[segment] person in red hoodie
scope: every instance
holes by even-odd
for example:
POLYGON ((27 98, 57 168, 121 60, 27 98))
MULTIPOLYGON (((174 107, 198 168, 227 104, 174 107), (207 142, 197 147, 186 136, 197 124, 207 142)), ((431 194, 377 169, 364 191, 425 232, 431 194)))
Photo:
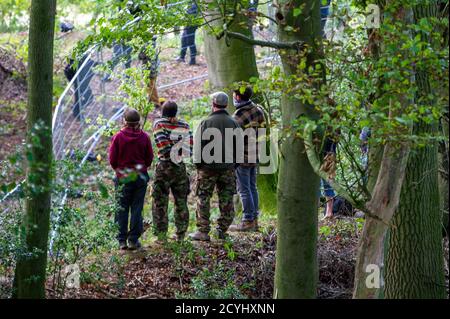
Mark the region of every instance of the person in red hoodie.
POLYGON ((115 184, 119 194, 119 208, 115 215, 115 221, 119 227, 119 233, 117 237, 120 249, 127 249, 134 250, 141 247, 139 239, 143 232, 143 222, 142 213, 147 186, 149 178, 147 171, 151 164, 153 159, 153 151, 149 135, 140 129, 140 115, 135 109, 129 108, 124 112, 124 127, 116 134, 112 138, 109 151, 109 158, 110 164, 116 173, 115 184))

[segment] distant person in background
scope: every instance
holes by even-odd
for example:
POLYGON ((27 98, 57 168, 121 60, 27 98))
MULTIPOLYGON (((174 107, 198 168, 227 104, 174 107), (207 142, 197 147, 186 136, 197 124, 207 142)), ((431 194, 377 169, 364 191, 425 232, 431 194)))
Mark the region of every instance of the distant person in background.
MULTIPOLYGON (((196 61, 197 49, 195 43, 195 34, 198 27, 197 25, 187 25, 183 30, 181 41, 181 46, 180 55, 177 61, 180 62, 185 62, 185 59, 188 48, 190 52, 190 58, 189 65, 195 65, 196 61)), ((186 13, 194 17, 198 14, 198 9, 197 5, 194 0, 189 6, 186 13)))
MULTIPOLYGON (((328 173, 332 172, 331 175, 334 175, 336 158, 336 149, 337 147, 336 136, 326 135, 324 143, 322 150, 322 154, 323 162, 321 169, 322 171, 326 171, 328 173)), ((325 179, 321 179, 321 187, 326 200, 326 206, 324 214, 324 218, 333 218, 333 212, 334 200, 336 196, 335 192, 330 184, 325 179)))
POLYGON ((369 144, 369 140, 371 136, 371 130, 369 127, 365 127, 361 130, 359 138, 360 140, 361 159, 363 169, 366 173, 368 169, 368 162, 369 144))
POLYGON ((92 91, 90 87, 90 82, 94 75, 93 68, 99 64, 85 55, 78 63, 77 69, 75 66, 75 62, 73 59, 69 59, 69 63, 65 66, 64 73, 66 77, 71 82, 77 72, 78 68, 82 67, 73 83, 73 87, 74 91, 75 101, 72 107, 72 112, 74 117, 78 120, 82 119, 81 112, 83 110, 90 105, 89 104, 93 102, 94 98, 92 91), (88 61, 85 63, 87 57, 88 61))
MULTIPOLYGON (((111 59, 110 66, 110 73, 107 73, 102 79, 102 81, 109 81, 110 79, 111 73, 113 73, 116 66, 122 61, 124 61, 124 65, 125 69, 129 69, 131 66, 132 57, 131 59, 132 50, 131 46, 127 45, 122 41, 118 41, 113 46, 113 55, 111 59)), ((135 4, 135 1, 127 1, 125 4, 126 12, 133 15, 133 16, 137 16, 141 11, 141 10, 138 4, 135 4)), ((119 12, 123 10, 122 4, 118 8, 119 12)), ((119 3, 126 2, 123 0, 115 0, 119 3)))
MULTIPOLYGON (((321 26, 322 36, 325 37, 325 29, 326 23, 329 15, 330 9, 329 11, 331 0, 327 0, 327 2, 326 4, 321 6, 320 10, 321 16, 321 26)), ((323 3, 323 1, 320 2, 323 3)))
POLYGON ((247 10, 248 12, 249 21, 250 31, 252 28, 254 23, 255 23, 257 15, 257 11, 259 2, 259 0, 249 0, 249 5, 247 10))
POLYGON ((147 171, 151 164, 153 159, 153 151, 150 139, 147 133, 140 129, 140 115, 135 109, 129 108, 124 111, 124 127, 116 134, 112 138, 109 151, 109 161, 116 174, 115 185, 118 192, 118 201, 119 207, 115 215, 115 221, 119 227, 119 233, 117 237, 120 249, 127 249, 134 250, 142 247, 139 239, 143 232, 143 220, 142 213, 147 186, 149 178, 147 171))
POLYGON ((149 72, 148 95, 149 102, 154 103, 155 109, 160 107, 159 97, 157 90, 157 79, 159 63, 159 52, 156 47, 156 41, 157 37, 153 35, 152 42, 153 53, 150 57, 145 48, 141 51, 139 55, 139 59, 145 67, 149 72))
POLYGON ((118 43, 113 46, 113 56, 111 60, 110 67, 110 73, 108 73, 103 77, 102 81, 109 81, 110 79, 111 74, 114 70, 117 65, 122 61, 124 61, 125 70, 131 67, 131 58, 132 48, 129 46, 122 43, 118 43))
POLYGON ((66 33, 72 31, 73 31, 74 27, 74 25, 72 23, 68 22, 61 22, 60 25, 60 31, 64 33, 66 33))

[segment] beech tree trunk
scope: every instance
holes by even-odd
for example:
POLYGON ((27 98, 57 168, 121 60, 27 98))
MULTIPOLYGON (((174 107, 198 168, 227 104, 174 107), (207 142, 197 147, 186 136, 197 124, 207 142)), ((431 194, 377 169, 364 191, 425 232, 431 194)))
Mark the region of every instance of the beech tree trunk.
MULTIPOLYGON (((233 83, 243 81, 247 82, 253 77, 259 77, 256 61, 255 53, 253 45, 237 39, 229 38, 227 41, 224 36, 219 41, 209 27, 204 27, 204 32, 205 54, 207 63, 209 80, 211 85, 214 90, 221 90, 225 92, 229 95, 229 102, 228 109, 231 114, 234 110, 231 87, 233 83)), ((257 180, 260 198, 260 208, 265 208, 269 209, 275 206, 273 203, 276 199, 274 194, 276 186, 274 173, 273 174, 258 175, 257 180)), ((238 13, 228 31, 236 32, 248 37, 253 38, 253 37, 248 17, 238 13)), ((214 13, 209 11, 206 19, 210 21, 210 25, 219 29, 223 27, 223 20, 211 21, 211 20, 220 16, 218 10, 214 13)), ((231 10, 234 1, 227 1, 227 10, 231 10)), ((258 96, 254 96, 253 101, 260 103, 262 99, 258 96)), ((239 202, 235 199, 235 207, 241 206, 239 202)))
MULTIPOLYGON (((278 211, 275 289, 274 294, 276 298, 315 298, 317 294, 318 272, 317 250, 318 222, 318 205, 319 177, 314 171, 306 155, 304 140, 297 137, 293 134, 285 139, 282 144, 278 188, 278 211)), ((321 39, 320 26, 320 3, 312 0, 279 0, 278 4, 280 9, 276 16, 283 21, 279 27, 279 40, 285 42, 303 41, 315 49, 321 39), (303 8, 303 12, 295 18, 293 14, 293 8, 303 8), (284 26, 291 26, 295 31, 284 30, 284 26)), ((291 123, 302 115, 312 118, 317 118, 313 107, 287 95, 281 97, 282 121, 284 129, 291 130, 291 123)), ((288 76, 297 72, 297 66, 299 53, 292 51, 281 51, 281 55, 284 71, 288 76)), ((307 64, 312 65, 317 55, 317 49, 309 53, 307 64)))
MULTIPOLYGON (((211 86, 215 89, 223 90, 228 93, 231 93, 230 85, 235 82, 243 81, 247 81, 252 77, 258 77, 258 72, 253 45, 247 43, 236 39, 228 39, 228 41, 223 37, 218 40, 209 27, 204 27, 204 32, 205 53, 208 70, 208 75, 211 86)), ((249 37, 253 37, 249 24, 249 19, 245 16, 238 13, 228 30, 239 33, 249 37)), ((221 29, 224 22, 222 19, 214 21, 211 20, 218 17, 220 12, 216 11, 215 13, 209 12, 208 20, 211 26, 221 29)), ((232 8, 234 1, 227 1, 227 8, 232 8)), ((234 109, 232 102, 232 96, 230 96, 230 108, 234 109)))
MULTIPOLYGON (((407 167, 406 176, 400 199, 398 210, 394 216, 389 238, 389 247, 386 258, 385 293, 385 298, 447 298, 444 280, 444 271, 442 241, 442 217, 440 209, 438 174, 438 144, 430 141, 425 147, 417 148, 412 151, 407 167)), ((423 18, 436 17, 438 8, 436 4, 423 1, 414 8, 414 17, 416 24, 423 18)), ((419 103, 421 98, 433 93, 427 71, 418 71, 416 75, 419 103)), ((435 134, 438 127, 437 123, 428 124, 421 122, 415 125, 414 132, 418 134, 430 133, 435 134)), ((421 34, 423 40, 427 40, 426 35, 421 34)))
POLYGON ((51 206, 51 173, 52 151, 51 121, 52 113, 53 65, 53 46, 56 6, 56 0, 32 0, 30 14, 29 41, 28 70, 29 75, 28 90, 27 133, 28 154, 26 214, 24 218, 24 225, 25 233, 24 244, 25 254, 21 254, 18 258, 16 269, 15 286, 16 290, 14 295, 19 298, 45 298, 45 287, 50 210, 51 206))

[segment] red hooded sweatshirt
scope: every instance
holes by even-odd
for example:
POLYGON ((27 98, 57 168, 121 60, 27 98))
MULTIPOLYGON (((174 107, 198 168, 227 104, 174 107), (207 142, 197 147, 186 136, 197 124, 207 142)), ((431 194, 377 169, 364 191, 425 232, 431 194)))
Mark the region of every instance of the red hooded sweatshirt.
POLYGON ((118 178, 126 176, 126 171, 131 170, 135 171, 146 172, 148 168, 151 164, 153 159, 153 151, 149 135, 140 129, 135 129, 126 127, 122 129, 112 138, 109 151, 109 158, 110 164, 115 171, 118 178))

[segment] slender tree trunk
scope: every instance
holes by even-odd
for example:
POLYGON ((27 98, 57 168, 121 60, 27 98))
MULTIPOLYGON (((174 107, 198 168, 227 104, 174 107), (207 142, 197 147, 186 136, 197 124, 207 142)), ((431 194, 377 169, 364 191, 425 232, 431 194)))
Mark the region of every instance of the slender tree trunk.
MULTIPOLYGON (((295 131, 284 140, 281 149, 281 160, 279 173, 278 196, 278 214, 275 289, 274 293, 276 298, 315 298, 317 294, 318 272, 317 250, 318 204, 319 178, 315 173, 306 154, 304 141, 296 136, 295 131)), ((279 0, 278 4, 280 9, 276 16, 281 24, 279 30, 280 41, 286 42, 303 41, 311 46, 310 48, 317 48, 317 44, 320 39, 320 2, 311 0, 279 0), (295 18, 293 15, 293 8, 303 8, 303 12, 295 18), (284 26, 291 26, 295 31, 284 30, 284 26)), ((304 115, 310 118, 317 118, 313 108, 288 95, 284 95, 281 100, 283 126, 285 130, 290 130, 293 121, 304 115)), ((280 52, 284 70, 287 75, 296 74, 299 54, 293 51, 280 52)), ((307 64, 312 65, 317 55, 317 50, 313 49, 308 56, 307 64)))
POLYGON ((442 214, 443 233, 448 237, 449 235, 449 181, 448 177, 449 173, 449 150, 448 145, 449 137, 448 114, 448 107, 447 105, 446 119, 441 119, 441 123, 440 127, 442 131, 442 135, 445 137, 445 141, 439 143, 439 171, 440 203, 442 214))
POLYGON ((25 253, 18 257, 15 282, 17 290, 14 295, 20 298, 45 298, 45 287, 50 208, 51 204, 51 172, 52 150, 51 125, 52 107, 53 72, 53 46, 56 5, 56 0, 32 0, 30 14, 28 69, 29 73, 28 92, 27 132, 28 156, 26 214, 24 218, 25 238, 25 253))
MULTIPOLYGON (((355 270, 355 278, 353 298, 362 299, 370 299, 379 298, 383 292, 385 268, 384 270, 385 254, 390 223, 394 214, 398 207, 410 151, 410 145, 406 142, 401 143, 388 141, 384 147, 377 146, 371 150, 371 164, 368 186, 372 194, 371 200, 366 205, 367 209, 372 215, 367 217, 360 240, 359 245, 355 270)), ((391 119, 402 113, 411 102, 406 96, 404 92, 399 92, 396 97, 391 98, 388 117, 391 119), (401 107, 397 109, 397 101, 401 107)), ((411 22, 412 12, 407 8, 398 7, 396 14, 407 24, 411 22)), ((371 45, 373 57, 377 60, 383 43, 377 43, 375 46, 371 45)), ((407 135, 412 133, 406 127, 402 133, 407 135)), ((380 85, 379 94, 384 94, 380 85)), ((389 81, 394 84, 395 79, 389 81)))
MULTIPOLYGON (((413 150, 407 167, 405 182, 401 194, 399 207, 393 219, 393 226, 390 232, 389 247, 386 259, 385 298, 445 298, 444 271, 442 241, 442 233, 438 178, 438 155, 437 143, 431 141, 427 146, 413 150)), ((423 2, 414 7, 414 18, 417 24, 422 18, 436 17, 437 12, 436 3, 431 4, 423 2)), ((432 93, 427 71, 417 71, 416 78, 418 90, 418 98, 423 98, 432 93)), ((422 122, 415 125, 414 134, 437 133, 437 123, 427 124, 422 122)), ((426 35, 421 34, 423 39, 427 40, 426 35)))

